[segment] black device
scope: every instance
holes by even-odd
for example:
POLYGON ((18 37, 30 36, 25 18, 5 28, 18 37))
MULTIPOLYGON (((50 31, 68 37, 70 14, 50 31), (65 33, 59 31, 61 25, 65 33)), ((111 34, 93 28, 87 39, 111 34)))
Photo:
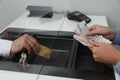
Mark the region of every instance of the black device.
POLYGON ((68 13, 67 15, 68 19, 73 20, 80 22, 84 20, 87 22, 85 23, 89 23, 91 20, 89 17, 82 13, 78 11, 74 11, 76 12, 68 13))
POLYGON ((27 8, 25 9, 29 10, 30 14, 29 13, 28 17, 39 17, 37 16, 44 18, 51 18, 53 15, 52 7, 46 6, 27 6, 27 8))

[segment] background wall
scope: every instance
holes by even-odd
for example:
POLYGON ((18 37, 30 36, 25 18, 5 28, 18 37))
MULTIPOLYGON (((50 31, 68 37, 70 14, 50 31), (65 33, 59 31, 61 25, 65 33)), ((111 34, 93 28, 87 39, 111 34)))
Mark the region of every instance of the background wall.
POLYGON ((120 0, 0 0, 0 30, 1 30, 11 23, 12 22, 22 14, 25 12, 26 6, 31 4, 36 5, 43 5, 52 6, 55 11, 71 10, 72 11, 78 10, 86 14, 93 15, 102 15, 107 16, 108 21, 110 26, 115 27, 120 27, 120 14, 119 16, 120 12, 120 0))
POLYGON ((113 27, 120 27, 120 0, 71 0, 71 9, 74 10, 78 10, 84 12, 85 14, 98 15, 105 15, 107 17, 109 25, 113 27))
POLYGON ((27 5, 30 0, 0 0, 0 31, 13 21, 22 14, 25 10, 26 5, 27 5))

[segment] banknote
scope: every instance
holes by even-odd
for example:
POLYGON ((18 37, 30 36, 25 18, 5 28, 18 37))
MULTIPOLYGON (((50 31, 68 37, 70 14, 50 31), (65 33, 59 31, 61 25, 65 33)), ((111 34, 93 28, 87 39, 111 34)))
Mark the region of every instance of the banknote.
POLYGON ((100 36, 98 35, 94 35, 90 36, 86 35, 89 31, 88 27, 85 21, 82 21, 82 22, 78 24, 79 30, 82 35, 86 38, 89 39, 94 40, 98 37, 100 36))
POLYGON ((80 34, 73 37, 77 40, 79 39, 79 43, 80 42, 85 46, 93 46, 86 40, 94 40, 94 41, 108 43, 108 44, 113 42, 111 42, 111 41, 105 38, 101 35, 97 35, 89 36, 87 34, 89 30, 88 26, 87 26, 85 21, 80 22, 77 26, 77 29, 80 29, 76 31, 80 31, 76 33, 80 33, 80 34))
POLYGON ((89 46, 93 47, 93 45, 91 45, 88 41, 83 39, 81 36, 75 35, 73 36, 74 38, 75 39, 79 42, 85 46, 89 46))

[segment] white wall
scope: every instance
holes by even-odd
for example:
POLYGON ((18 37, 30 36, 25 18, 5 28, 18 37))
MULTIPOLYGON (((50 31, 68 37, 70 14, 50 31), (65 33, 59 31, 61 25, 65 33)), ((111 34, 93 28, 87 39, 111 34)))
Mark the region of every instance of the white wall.
POLYGON ((68 9, 73 10, 71 11, 78 10, 86 14, 95 15, 103 15, 107 16, 109 23, 109 25, 115 27, 119 27, 120 25, 120 14, 119 16, 120 10, 120 0, 0 0, 0 30, 1 30, 6 26, 16 19, 17 18, 23 13, 24 13, 25 9, 28 4, 41 5, 43 5, 52 6, 54 10, 59 11, 65 10, 68 9))
POLYGON ((67 0, 66 1, 64 0, 0 0, 0 31, 8 25, 17 18, 23 13, 25 12, 26 6, 31 4, 34 5, 43 5, 52 6, 54 10, 59 11, 64 10, 66 6, 67 0))
POLYGON ((108 21, 110 26, 116 27, 120 27, 120 0, 71 0, 71 9, 74 10, 78 10, 85 13, 86 14, 99 15, 103 15, 107 16, 108 21))
POLYGON ((31 0, 34 1, 29 4, 38 5, 45 6, 49 6, 53 7, 54 10, 57 11, 65 10, 66 9, 66 5, 67 7, 70 2, 69 0, 31 0))
POLYGON ((26 5, 27 5, 30 0, 0 0, 0 31, 9 24, 22 14, 25 10, 26 5))

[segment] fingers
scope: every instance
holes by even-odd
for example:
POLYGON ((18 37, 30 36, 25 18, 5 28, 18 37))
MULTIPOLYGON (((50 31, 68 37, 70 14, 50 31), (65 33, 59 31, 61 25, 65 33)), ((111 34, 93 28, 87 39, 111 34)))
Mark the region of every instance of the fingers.
POLYGON ((29 55, 32 50, 36 53, 38 53, 40 48, 40 44, 38 43, 36 39, 31 36, 27 34, 24 35, 13 41, 10 52, 12 54, 14 54, 24 50, 25 48, 28 52, 29 55))
POLYGON ((90 36, 92 35, 96 35, 101 33, 97 30, 97 27, 101 25, 96 25, 97 24, 90 26, 89 28, 89 32, 86 34, 90 36))
POLYGON ((29 35, 26 35, 22 36, 17 39, 13 41, 10 52, 12 53, 10 54, 14 54, 22 51, 25 49, 27 49, 28 53, 30 53, 32 48, 28 42, 27 40, 28 40, 26 36, 27 36, 29 35))
MULTIPOLYGON (((88 42, 94 46, 90 46, 88 47, 92 52, 94 54, 96 48, 100 46, 100 43, 97 42, 92 40, 88 40, 90 41, 88 42)), ((93 54, 93 56, 94 56, 94 55, 93 54)))
POLYGON ((95 24, 96 25, 93 25, 89 27, 89 31, 91 31, 97 27, 95 26, 99 26, 95 24))
POLYGON ((89 40, 89 43, 93 45, 95 47, 99 47, 101 44, 98 42, 91 40, 89 40))
POLYGON ((25 39, 27 44, 25 47, 27 48, 29 54, 31 52, 31 50, 34 50, 35 53, 38 53, 39 52, 39 44, 35 38, 32 37, 33 36, 25 35, 25 39), (28 47, 28 46, 30 46, 28 47), (30 50, 30 49, 32 49, 30 50), (30 48, 29 48, 30 47, 30 48))
POLYGON ((32 41, 28 40, 27 40, 26 44, 29 44, 25 46, 26 49, 29 45, 30 49, 27 49, 27 50, 30 55, 31 50, 34 50, 36 53, 36 47, 34 43, 32 41))
POLYGON ((31 44, 30 44, 32 48, 32 50, 33 48, 35 52, 38 52, 39 50, 39 44, 36 39, 30 36, 29 37, 29 42, 31 42, 31 44))
POLYGON ((86 34, 89 36, 95 35, 99 34, 98 31, 94 30, 96 31, 92 30, 94 31, 90 31, 86 34))
POLYGON ((105 43, 93 41, 94 40, 89 40, 89 43, 94 46, 90 46, 88 47, 92 52, 95 48, 99 47, 102 47, 105 43))
POLYGON ((32 47, 31 49, 31 45, 30 47, 29 44, 26 40, 26 44, 23 45, 23 49, 27 49, 28 53, 29 54, 30 54, 32 47))

